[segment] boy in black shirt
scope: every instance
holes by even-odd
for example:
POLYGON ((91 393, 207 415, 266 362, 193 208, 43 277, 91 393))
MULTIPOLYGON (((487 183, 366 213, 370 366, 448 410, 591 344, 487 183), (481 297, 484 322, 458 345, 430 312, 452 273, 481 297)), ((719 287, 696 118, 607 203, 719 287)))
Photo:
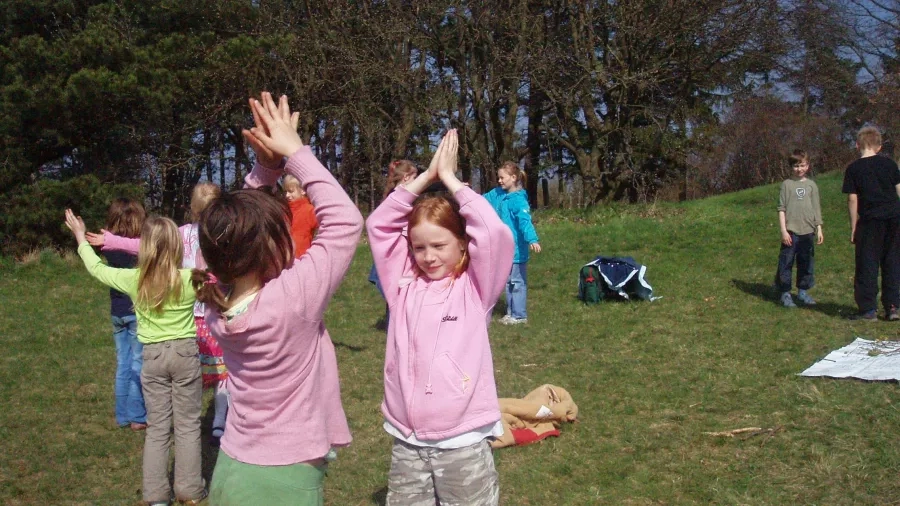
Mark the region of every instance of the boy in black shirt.
POLYGON ((854 293, 859 312, 849 318, 856 320, 877 320, 876 310, 877 286, 879 267, 882 275, 881 297, 886 319, 892 321, 900 320, 898 309, 900 305, 900 197, 900 170, 895 162, 883 156, 878 156, 882 143, 881 133, 873 126, 861 128, 857 136, 857 148, 862 156, 847 167, 844 178, 842 192, 848 194, 848 205, 851 229, 851 243, 855 244, 855 270, 854 293))

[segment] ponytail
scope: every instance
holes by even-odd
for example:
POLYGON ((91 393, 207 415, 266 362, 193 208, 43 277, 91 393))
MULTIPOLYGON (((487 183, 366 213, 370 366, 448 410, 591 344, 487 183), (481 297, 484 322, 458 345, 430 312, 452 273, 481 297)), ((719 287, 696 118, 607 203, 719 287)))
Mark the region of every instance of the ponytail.
POLYGON ((196 293, 197 300, 203 303, 213 306, 220 312, 226 311, 226 299, 214 274, 206 270, 197 269, 193 269, 191 276, 192 285, 196 293))
POLYGON ((519 166, 519 165, 512 161, 504 161, 498 170, 502 170, 506 172, 510 175, 515 177, 517 186, 524 189, 527 185, 527 174, 519 166))

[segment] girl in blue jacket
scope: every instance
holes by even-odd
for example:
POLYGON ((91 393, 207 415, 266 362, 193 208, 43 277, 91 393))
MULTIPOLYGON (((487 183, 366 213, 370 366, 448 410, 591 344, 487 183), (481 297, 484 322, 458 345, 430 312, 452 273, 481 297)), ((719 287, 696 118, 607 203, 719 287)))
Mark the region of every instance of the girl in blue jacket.
POLYGON ((511 229, 515 243, 515 253, 512 267, 505 289, 507 305, 506 315, 500 319, 500 323, 507 325, 527 323, 526 301, 527 295, 527 263, 529 259, 529 249, 537 253, 541 252, 539 240, 533 225, 526 190, 525 192, 526 174, 513 161, 505 161, 498 170, 498 181, 500 186, 483 195, 492 206, 506 225, 511 229))

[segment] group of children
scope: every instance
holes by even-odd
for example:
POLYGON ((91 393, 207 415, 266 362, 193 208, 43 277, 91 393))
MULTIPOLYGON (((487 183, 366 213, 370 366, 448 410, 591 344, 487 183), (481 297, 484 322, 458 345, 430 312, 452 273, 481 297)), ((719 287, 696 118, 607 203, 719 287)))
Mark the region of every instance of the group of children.
MULTIPOLYGON (((848 194, 848 208, 851 232, 850 241, 855 247, 854 297, 859 310, 848 317, 852 320, 877 320, 878 275, 881 271, 881 298, 885 320, 900 321, 900 188, 900 171, 894 160, 878 155, 882 146, 882 136, 876 127, 868 126, 858 131, 856 145, 861 156, 846 168, 841 192, 848 194)), ((807 291, 814 286, 814 245, 823 243, 822 219, 818 187, 806 177, 810 167, 808 155, 803 150, 797 150, 788 158, 792 168, 792 177, 782 183, 778 211, 782 242, 775 283, 780 295, 780 303, 786 307, 796 307, 791 291, 793 264, 797 265, 797 300, 806 305, 817 304, 807 291)))
MULTIPOLYGON (((347 194, 296 133, 298 113, 291 113, 285 96, 277 102, 267 93, 249 102, 256 126, 243 132, 258 159, 242 190, 222 193, 213 185, 198 185, 193 194, 191 223, 179 229, 169 218, 145 217, 142 206, 130 201, 112 205, 107 227, 101 234, 87 233, 83 221, 67 209, 66 222, 78 242, 78 252, 90 274, 114 290, 112 308, 119 359, 116 386, 116 423, 146 432, 143 460, 143 498, 149 505, 166 504, 173 498, 192 505, 208 495, 200 471, 200 426, 202 386, 217 386, 214 436, 221 436, 220 450, 208 492, 211 504, 323 504, 323 477, 336 448, 350 444, 351 436, 341 402, 335 349, 322 318, 328 304, 349 269, 363 226, 363 218, 347 194), (168 468, 173 426, 175 456, 174 487, 170 486, 168 468), (261 188, 273 185, 283 176, 286 201, 261 188), (90 245, 102 246, 109 265, 103 264, 90 245), (129 226, 120 225, 118 216, 128 216, 129 226)), ((384 430, 394 438, 387 499, 389 504, 499 504, 499 484, 488 439, 503 434, 488 334, 491 310, 505 289, 509 308, 503 322, 525 322, 525 267, 529 250, 541 251, 521 188, 525 177, 513 164, 499 168, 501 187, 483 198, 456 177, 458 138, 453 129, 445 135, 426 171, 406 170, 366 222, 375 268, 389 314, 384 372, 384 430), (446 191, 438 194, 425 191, 438 181, 446 191)))

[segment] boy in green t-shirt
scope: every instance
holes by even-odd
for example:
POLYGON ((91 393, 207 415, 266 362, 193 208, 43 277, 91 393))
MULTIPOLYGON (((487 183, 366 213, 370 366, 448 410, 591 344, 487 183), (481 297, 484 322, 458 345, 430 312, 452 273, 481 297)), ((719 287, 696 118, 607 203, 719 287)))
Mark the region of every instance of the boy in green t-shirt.
POLYGON ((815 300, 806 292, 814 286, 814 244, 823 244, 822 220, 818 189, 816 184, 805 176, 810 168, 808 154, 802 150, 795 150, 788 159, 792 169, 792 177, 782 183, 778 208, 779 221, 781 234, 781 246, 775 283, 780 294, 780 302, 784 307, 797 307, 791 295, 792 271, 796 258, 798 297, 799 301, 806 305, 815 305, 815 300))

